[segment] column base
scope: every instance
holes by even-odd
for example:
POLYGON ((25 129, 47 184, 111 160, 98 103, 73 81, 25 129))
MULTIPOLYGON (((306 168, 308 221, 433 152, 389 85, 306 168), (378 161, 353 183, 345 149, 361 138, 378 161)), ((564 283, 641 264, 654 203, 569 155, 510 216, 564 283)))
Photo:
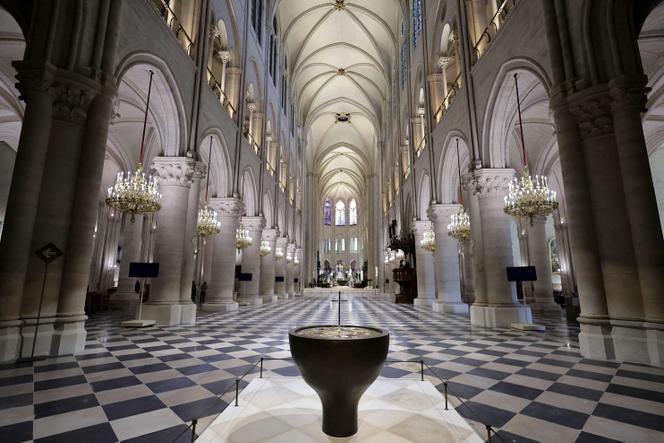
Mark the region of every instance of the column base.
POLYGON ((20 358, 30 358, 32 354, 32 349, 35 338, 35 328, 37 331, 37 336, 35 345, 34 356, 50 356, 54 332, 54 327, 55 317, 48 317, 46 318, 41 318, 37 329, 36 328, 36 318, 30 318, 24 319, 24 323, 20 331, 22 338, 20 353, 20 358))
POLYGON ((493 328, 510 328, 512 323, 532 323, 532 314, 531 309, 527 306, 521 306, 517 305, 511 306, 478 306, 474 305, 470 307, 470 319, 472 325, 493 328))
POLYGON ((227 312, 238 311, 239 307, 239 303, 230 301, 230 302, 206 303, 202 304, 201 310, 207 312, 227 312))
POLYGON ((469 308, 467 304, 463 303, 448 303, 439 301, 435 301, 432 307, 434 312, 442 313, 459 314, 469 314, 469 308))
POLYGON ((648 348, 650 359, 650 364, 661 367, 664 367, 664 330, 660 329, 649 329, 647 332, 647 336, 648 348))
POLYGON ((275 295, 264 295, 262 296, 263 302, 264 304, 269 303, 274 303, 278 301, 279 301, 279 297, 275 295))
POLYGON ((552 301, 539 301, 535 300, 534 302, 528 304, 533 311, 537 311, 550 313, 557 312, 561 312, 561 307, 552 301))
POLYGON ((582 315, 579 319, 580 327, 579 342, 582 355, 587 358, 602 360, 613 360, 638 363, 660 367, 664 367, 664 326, 656 323, 645 323, 640 321, 616 320, 585 318, 582 315))
POLYGON ((413 306, 417 308, 432 308, 433 304, 435 300, 434 298, 420 298, 418 295, 413 301, 413 306))
POLYGON ((263 301, 262 297, 258 296, 259 295, 251 296, 250 296, 243 295, 239 296, 237 301, 239 305, 246 305, 253 306, 262 305, 263 301))
POLYGON ((613 347, 616 360, 634 362, 646 364, 651 364, 648 339, 648 331, 641 322, 623 321, 617 321, 611 320, 611 336, 613 340, 613 347))
POLYGON ((78 315, 56 317, 51 346, 51 355, 57 355, 78 354, 82 353, 85 347, 85 342, 87 335, 85 328, 85 321, 88 317, 84 314, 78 315))
POLYGON ((20 355, 21 340, 20 327, 23 321, 17 320, 13 320, 0 323, 0 362, 4 363, 7 362, 12 362, 18 359, 20 355))
POLYGON ((192 303, 152 304, 148 302, 143 305, 142 310, 142 319, 150 319, 155 320, 157 325, 169 325, 194 324, 196 319, 196 305, 192 303))

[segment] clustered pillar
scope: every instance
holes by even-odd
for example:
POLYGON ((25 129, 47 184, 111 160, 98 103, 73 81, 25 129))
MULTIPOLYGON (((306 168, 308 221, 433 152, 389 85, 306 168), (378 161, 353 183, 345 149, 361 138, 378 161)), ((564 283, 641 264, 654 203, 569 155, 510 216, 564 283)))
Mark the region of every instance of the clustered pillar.
POLYGON ((424 237, 424 233, 431 228, 431 221, 415 221, 413 230, 414 234, 415 248, 415 254, 417 269, 417 297, 414 301, 415 306, 422 307, 432 307, 436 296, 434 276, 434 261, 431 252, 426 250, 422 247, 421 242, 424 237))
POLYGON ((182 208, 188 208, 189 194, 194 172, 194 161, 187 157, 156 157, 153 161, 152 168, 159 181, 162 198, 162 207, 156 217, 157 228, 155 234, 155 244, 154 261, 159 263, 159 277, 151 280, 148 302, 143 306, 143 318, 156 320, 159 325, 190 324, 195 322, 196 305, 192 303, 191 299, 181 300, 182 271, 184 263, 185 242, 191 241, 186 237, 187 211, 182 208))
POLYGON ((461 284, 459 252, 459 245, 456 240, 447 235, 447 226, 450 221, 450 217, 460 211, 462 205, 454 204, 436 204, 429 207, 429 217, 433 222, 436 241, 436 249, 434 254, 436 283, 436 300, 433 305, 434 311, 458 314, 468 313, 468 306, 461 300, 461 284))
POLYGON ((508 185, 514 174, 513 169, 478 169, 473 175, 473 183, 479 211, 479 223, 484 272, 475 274, 476 281, 483 280, 482 286, 486 291, 477 298, 470 309, 471 324, 488 327, 509 327, 514 323, 532 323, 531 309, 518 302, 514 284, 507 281, 506 268, 513 265, 513 254, 511 242, 510 226, 511 220, 503 211, 504 197, 507 193, 508 185))
POLYGON ((236 241, 236 231, 239 225, 240 216, 244 209, 243 201, 233 197, 212 198, 208 204, 218 212, 218 219, 221 224, 221 232, 214 237, 212 269, 205 302, 202 306, 203 311, 219 311, 223 312, 234 311, 238 309, 238 303, 234 301, 233 297, 236 241))
POLYGON ((261 257, 260 293, 264 303, 277 301, 279 299, 275 294, 275 273, 276 265, 275 256, 276 240, 279 234, 278 229, 264 229, 262 232, 262 239, 270 249, 269 253, 261 257))
POLYGON ((252 244, 242 250, 241 274, 245 274, 241 278, 238 302, 242 304, 253 305, 259 305, 263 303, 263 299, 260 295, 260 282, 261 266, 260 247, 262 231, 264 224, 263 218, 259 216, 254 216, 248 217, 242 217, 242 224, 247 230, 252 240, 252 244))

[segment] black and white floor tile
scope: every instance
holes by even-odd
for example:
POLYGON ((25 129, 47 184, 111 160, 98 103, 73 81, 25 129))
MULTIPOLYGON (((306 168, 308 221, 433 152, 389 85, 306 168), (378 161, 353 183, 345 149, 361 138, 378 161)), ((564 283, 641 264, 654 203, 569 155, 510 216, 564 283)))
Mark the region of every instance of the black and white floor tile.
MULTIPOLYGON (((0 442, 111 442, 116 441, 149 442, 191 441, 186 427, 198 418, 198 432, 233 400, 236 377, 248 372, 260 357, 289 358, 287 331, 294 326, 316 323, 336 323, 337 305, 323 295, 240 309, 235 313, 200 314, 196 326, 154 327, 138 330, 120 328, 123 314, 111 312, 91 317, 87 323, 88 338, 83 355, 52 358, 38 362, 0 366, 0 442)), ((559 442, 664 442, 664 369, 631 364, 588 360, 579 355, 576 326, 567 324, 562 316, 536 316, 537 323, 547 325, 546 333, 472 327, 467 318, 433 312, 352 294, 343 305, 344 323, 375 325, 391 330, 390 360, 423 360, 447 383, 458 411, 481 430, 489 423, 498 433, 494 440, 516 442, 546 441, 559 442)), ((384 377, 418 377, 420 363, 389 363, 380 374, 384 377)), ((265 362, 266 376, 298 376, 297 369, 289 360, 274 360, 265 362)), ((442 391, 443 383, 426 370, 426 376, 442 391)), ((256 367, 240 384, 244 387, 257 373, 256 367)))

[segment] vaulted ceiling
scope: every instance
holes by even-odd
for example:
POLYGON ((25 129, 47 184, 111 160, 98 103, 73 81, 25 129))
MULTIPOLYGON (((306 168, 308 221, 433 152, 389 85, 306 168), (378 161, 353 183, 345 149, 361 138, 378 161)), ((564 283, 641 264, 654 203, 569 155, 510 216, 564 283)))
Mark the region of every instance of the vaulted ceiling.
POLYGON ((399 20, 402 13, 399 0, 277 0, 277 14, 282 40, 287 49, 289 73, 294 94, 303 117, 307 149, 306 155, 308 167, 319 174, 321 195, 344 195, 360 197, 366 187, 364 177, 379 167, 373 163, 379 158, 376 152, 384 123, 386 106, 390 92, 390 73, 397 53, 399 20))

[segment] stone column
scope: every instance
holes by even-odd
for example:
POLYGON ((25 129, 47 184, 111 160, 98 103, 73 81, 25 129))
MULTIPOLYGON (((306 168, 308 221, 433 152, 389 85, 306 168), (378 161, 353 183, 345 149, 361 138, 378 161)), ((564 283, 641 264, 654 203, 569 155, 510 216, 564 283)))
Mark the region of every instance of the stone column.
POLYGON ((155 233, 155 242, 154 261, 159 263, 159 277, 151 280, 149 298, 143 307, 143 318, 156 320, 158 325, 191 324, 195 322, 195 305, 190 301, 182 303, 181 285, 185 236, 189 193, 194 171, 194 161, 186 157, 155 157, 152 164, 152 169, 159 181, 159 190, 162 195, 161 208, 157 215, 157 229, 155 233))
POLYGON ((436 250, 434 254, 435 260, 436 300, 433 305, 434 311, 458 314, 465 314, 469 313, 468 306, 461 300, 461 282, 460 275, 459 246, 458 242, 447 234, 447 226, 450 222, 451 216, 459 212, 462 206, 458 204, 438 204, 429 206, 428 215, 432 221, 436 238, 436 250))
POLYGON ((476 300, 475 304, 470 307, 470 314, 471 324, 487 327, 510 327, 512 323, 532 323, 531 311, 529 307, 521 305, 517 299, 515 285, 507 281, 506 272, 506 267, 513 265, 513 254, 511 245, 510 220, 503 210, 504 204, 504 198, 508 189, 508 184, 514 175, 514 169, 479 169, 473 175, 479 206, 484 265, 484 273, 478 275, 479 279, 483 277, 486 290, 486 300, 476 300))
POLYGON ((446 109, 449 105, 448 97, 447 96, 449 92, 448 88, 447 67, 454 59, 451 57, 443 56, 439 58, 438 65, 441 69, 443 88, 443 102, 446 109))
POLYGON ((530 265, 536 267, 537 280, 533 282, 534 292, 534 302, 530 307, 534 309, 551 311, 559 313, 561 308, 553 302, 553 289, 551 271, 551 266, 545 228, 546 226, 546 218, 538 217, 533 220, 533 225, 527 227, 528 231, 528 247, 529 251, 530 265))
POLYGON ((285 291, 289 298, 293 298, 295 294, 294 289, 295 267, 293 261, 295 250, 295 243, 289 243, 287 249, 287 257, 290 257, 290 260, 286 260, 286 284, 285 291))
POLYGON ((277 229, 271 228, 273 229, 264 229, 262 232, 262 241, 265 241, 271 249, 270 253, 261 257, 260 290, 264 303, 271 302, 275 302, 279 299, 275 294, 275 256, 276 240, 279 234, 277 229))
MULTIPOLYGON (((623 354, 628 359, 664 366, 664 244, 656 199, 641 118, 641 111, 645 109, 647 77, 643 76, 618 78, 609 82, 611 97, 611 113, 613 118, 615 139, 620 168, 631 235, 641 292, 648 347, 648 355, 637 356, 629 349, 623 354)), ((624 335, 632 335, 629 331, 624 335)))
POLYGON ((192 182, 187 203, 186 216, 186 226, 183 247, 183 259, 181 285, 180 294, 182 304, 189 306, 192 302, 192 286, 197 280, 196 260, 197 230, 197 225, 200 195, 201 183, 206 173, 206 167, 200 162, 192 163, 192 182))
POLYGON ((214 241, 211 278, 208 284, 206 299, 202 307, 202 311, 219 311, 223 312, 234 311, 238 309, 238 303, 234 302, 233 295, 235 268, 236 234, 240 215, 244 210, 244 204, 238 198, 232 197, 212 198, 209 203, 218 213, 218 218, 221 224, 221 232, 213 237, 214 241))
POLYGON ((3 307, 0 316, 0 361, 10 361, 18 358, 21 339, 19 328, 22 323, 19 317, 28 259, 32 255, 31 242, 39 201, 39 195, 51 128, 53 96, 49 93, 55 70, 52 65, 32 66, 26 62, 13 62, 17 70, 17 86, 26 105, 8 199, 2 239, 0 243, 0 303, 3 307))
MULTIPOLYGON (((110 116, 110 100, 95 99, 94 111, 90 105, 97 92, 82 78, 72 74, 72 78, 60 78, 52 85, 54 97, 48 151, 46 156, 39 195, 39 202, 29 251, 34 251, 51 241, 64 252, 64 256, 49 265, 47 275, 35 355, 54 353, 72 353, 82 351, 85 340, 84 320, 84 303, 93 243, 93 238, 106 138, 105 134, 110 116), (103 118, 102 104, 106 105, 106 122, 103 118), (60 332, 56 331, 54 322, 60 320, 60 332)), ((32 340, 40 300, 44 263, 30 252, 27 263, 21 311, 25 326, 22 331, 23 341, 23 356, 30 355, 32 340)))
MULTIPOLYGON (((227 65, 231 58, 230 51, 221 51, 219 54, 222 64, 222 69, 220 83, 220 88, 226 95, 226 77, 227 65)), ((222 95, 222 105, 225 105, 225 99, 226 101, 225 95, 222 95)))
POLYGON ((434 274, 434 254, 422 248, 420 243, 424 236, 424 232, 431 227, 431 221, 413 221, 413 228, 415 243, 416 268, 417 276, 417 297, 414 301, 415 307, 432 307, 436 296, 434 274))
POLYGON ((473 259, 474 252, 473 239, 463 241, 460 245, 461 249, 462 269, 462 302, 471 305, 475 300, 474 278, 473 259))
POLYGON ((476 183, 471 172, 462 176, 462 186, 468 214, 470 218, 472 237, 467 243, 472 253, 467 259, 470 263, 469 267, 472 271, 471 283, 473 288, 473 303, 486 304, 487 300, 484 275, 484 264, 483 243, 479 204, 476 183))
POLYGON ((122 255, 119 272, 119 277, 117 293, 112 298, 113 300, 121 303, 125 309, 128 309, 131 301, 138 302, 138 296, 135 291, 135 284, 138 279, 128 277, 129 267, 130 262, 139 262, 141 259, 141 251, 143 224, 143 215, 137 215, 134 222, 132 223, 129 215, 124 215, 124 233, 122 243, 122 255))
POLYGON ((306 282, 303 278, 301 266, 303 254, 302 253, 302 248, 296 248, 294 254, 294 277, 299 281, 295 282, 294 280, 294 295, 300 296, 303 295, 303 289, 306 282))
POLYGON ((242 251, 241 273, 252 273, 252 281, 241 281, 238 301, 240 304, 255 305, 260 305, 263 301, 260 295, 260 278, 261 266, 260 247, 262 232, 264 225, 264 221, 262 216, 254 216, 248 217, 242 217, 242 223, 247 230, 252 240, 252 244, 242 251))
MULTIPOLYGON (((101 185, 108 133, 114 96, 112 92, 105 90, 96 95, 89 105, 87 118, 81 146, 81 151, 71 211, 68 237, 66 247, 67 253, 64 260, 53 341, 51 345, 51 352, 59 355, 80 353, 84 350, 86 334, 84 327, 86 317, 84 309, 89 285, 90 269, 89 265, 93 258, 94 244, 94 232, 97 216, 97 206, 99 199, 99 189, 101 185)), ((70 111, 70 116, 84 109, 85 101, 75 100, 76 107, 70 111)))
POLYGON ((571 254, 568 235, 568 225, 566 221, 562 219, 555 222, 555 232, 558 249, 558 255, 560 267, 562 290, 566 306, 572 303, 572 294, 575 290, 575 282, 573 264, 571 258, 571 254))
POLYGON ((554 123, 562 169, 568 218, 571 249, 579 292, 580 314, 578 319, 581 331, 579 339, 582 354, 587 357, 601 359, 614 358, 611 340, 607 306, 590 194, 590 190, 581 132, 575 113, 582 119, 588 122, 583 124, 585 136, 594 137, 603 133, 606 119, 596 114, 599 108, 597 100, 592 100, 582 95, 577 101, 577 105, 570 106, 563 99, 552 100, 554 123))
POLYGON ((275 251, 280 247, 283 254, 283 258, 276 258, 275 273, 275 291, 280 300, 289 298, 286 289, 286 262, 285 258, 288 240, 288 237, 279 237, 276 241, 276 246, 275 251), (282 280, 277 282, 277 279, 282 280))

